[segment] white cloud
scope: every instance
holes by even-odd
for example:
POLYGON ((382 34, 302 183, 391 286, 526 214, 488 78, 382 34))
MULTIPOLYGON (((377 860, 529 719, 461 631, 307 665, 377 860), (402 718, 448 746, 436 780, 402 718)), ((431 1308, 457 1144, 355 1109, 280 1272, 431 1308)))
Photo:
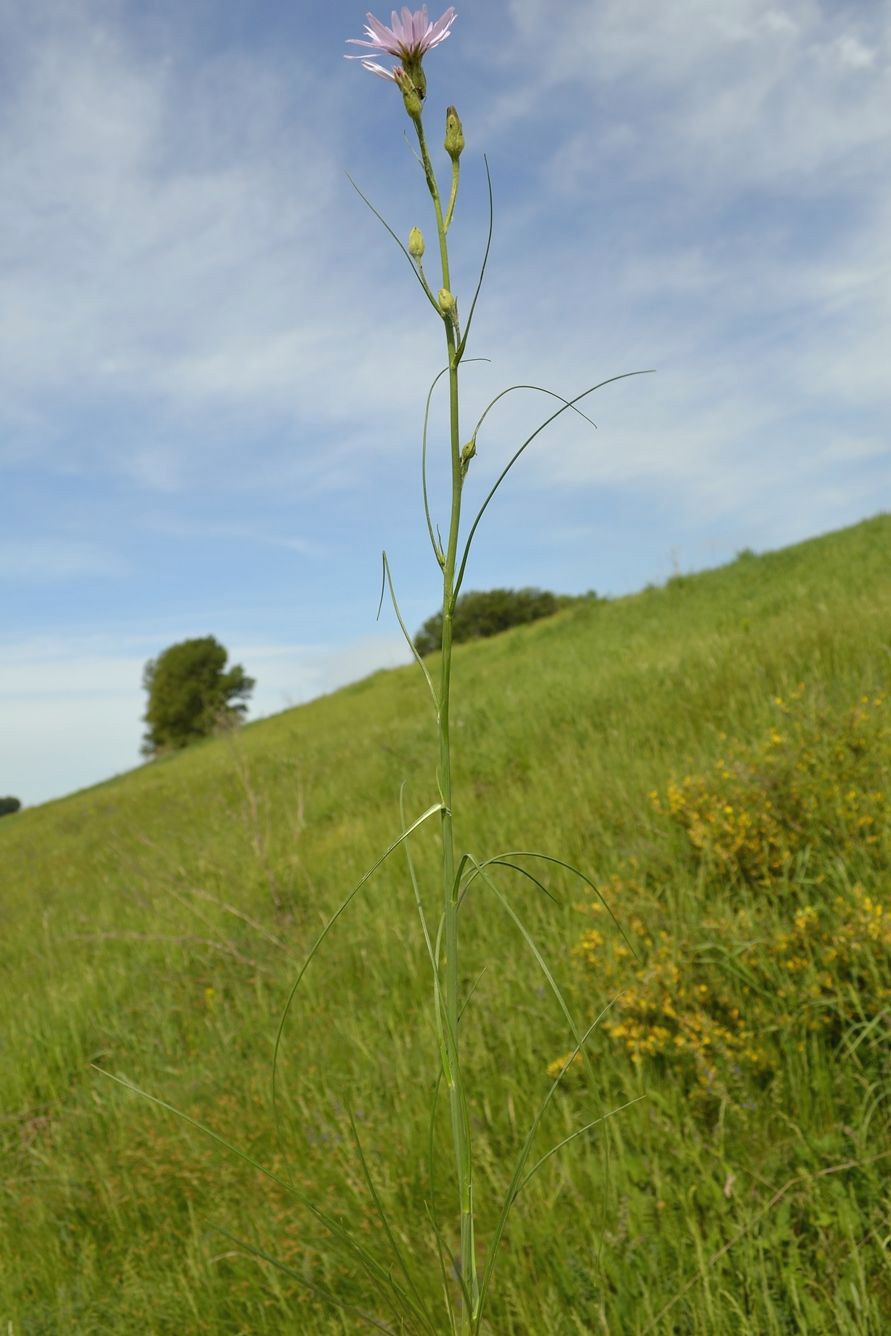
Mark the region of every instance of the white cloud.
MULTIPOLYGON (((528 141, 541 186, 506 225, 513 285, 504 284, 505 304, 523 292, 523 324, 496 344, 511 362, 510 379, 532 378, 570 395, 594 376, 655 364, 659 375, 610 388, 585 404, 602 428, 596 437, 566 416, 533 446, 523 467, 531 486, 610 488, 663 489, 691 526, 722 515, 755 528, 770 511, 769 540, 785 542, 781 511, 794 493, 797 521, 805 532, 857 518, 856 504, 871 508, 870 487, 886 485, 881 451, 865 447, 891 412, 886 346, 891 313, 891 14, 796 0, 782 7, 752 0, 655 6, 648 0, 607 0, 597 5, 567 2, 557 24, 545 0, 514 0, 515 39, 502 54, 523 94, 498 98, 486 130, 502 145, 528 141), (872 475, 839 480, 828 469, 872 463, 872 475), (532 333, 557 330, 534 356, 532 333), (626 224, 624 235, 612 223, 615 209, 626 224), (556 151, 534 152, 553 139, 556 151)), ((530 414, 515 404, 504 408, 489 434, 522 438, 530 414)), ((492 321, 498 333, 507 326, 506 310, 492 321)))
MULTIPOLYGON (((891 94, 891 16, 886 8, 868 16, 873 39, 868 42, 850 27, 857 12, 843 6, 826 8, 813 0, 797 0, 781 11, 761 0, 688 0, 682 5, 653 5, 650 0, 605 0, 593 11, 587 2, 563 5, 559 26, 552 21, 547 0, 514 0, 511 6, 517 24, 518 46, 512 58, 532 67, 522 78, 523 98, 508 95, 496 111, 489 129, 514 134, 518 121, 545 123, 562 107, 574 107, 573 85, 598 102, 593 132, 609 135, 616 115, 622 118, 631 98, 638 127, 636 151, 626 157, 627 170, 682 177, 694 191, 737 190, 748 184, 785 184, 815 178, 859 148, 873 148, 887 162, 889 98, 891 94), (548 29, 547 59, 540 59, 540 35, 548 29), (558 84, 566 88, 560 98, 554 95, 558 84), (862 76, 852 84, 852 70, 862 76)), ((864 177, 878 168, 875 162, 860 169, 864 177)))
POLYGON ((869 47, 855 37, 847 35, 839 39, 836 44, 839 58, 842 64, 853 69, 866 69, 872 67, 876 62, 877 52, 875 48, 869 47))
MULTIPOLYGON (((21 38, 19 77, 6 88, 0 131, 0 398, 7 460, 29 453, 70 470, 98 467, 125 473, 146 487, 167 491, 195 481, 220 439, 272 424, 346 424, 386 398, 379 376, 354 350, 371 344, 382 315, 366 302, 351 322, 344 317, 363 278, 360 246, 344 249, 331 219, 346 190, 339 168, 338 133, 343 116, 326 81, 295 56, 285 75, 248 58, 210 57, 197 69, 168 55, 136 48, 120 27, 101 26, 77 8, 32 48, 21 38), (97 406, 128 423, 123 432, 76 430, 76 410, 97 406), (313 105, 313 116, 294 116, 296 100, 313 105)), ((393 342, 409 363, 417 358, 417 340, 396 330, 393 342)))
POLYGON ((246 643, 234 647, 231 658, 243 664, 258 681, 250 712, 252 719, 274 713, 359 679, 378 669, 398 666, 408 661, 411 653, 401 635, 378 634, 363 637, 343 645, 261 645, 246 643))

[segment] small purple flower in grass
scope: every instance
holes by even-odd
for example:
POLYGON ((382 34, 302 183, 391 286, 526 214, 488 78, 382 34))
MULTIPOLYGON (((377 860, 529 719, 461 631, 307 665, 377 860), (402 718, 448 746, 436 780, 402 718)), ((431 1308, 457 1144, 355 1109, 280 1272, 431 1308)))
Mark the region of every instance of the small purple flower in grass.
MULTIPOLYGON (((388 55, 400 59, 410 71, 418 70, 424 54, 447 38, 457 15, 454 7, 450 6, 434 24, 429 21, 426 6, 412 13, 406 5, 400 13, 391 12, 391 28, 387 27, 370 13, 366 14, 367 22, 365 28, 367 39, 347 39, 348 43, 367 48, 376 55, 388 55)), ((364 68, 380 77, 400 83, 405 73, 400 66, 390 69, 363 55, 348 55, 344 58, 361 60, 364 68)))

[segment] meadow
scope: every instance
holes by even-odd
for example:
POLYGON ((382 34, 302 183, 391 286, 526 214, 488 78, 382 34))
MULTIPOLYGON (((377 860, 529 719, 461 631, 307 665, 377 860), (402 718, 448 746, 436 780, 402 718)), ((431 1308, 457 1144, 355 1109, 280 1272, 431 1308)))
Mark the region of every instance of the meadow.
MULTIPOLYGON (((544 877, 553 900, 505 868, 501 888, 541 948, 583 1027, 602 1015, 583 1063, 518 924, 481 882, 462 904, 462 964, 471 997, 462 1021, 484 1243, 525 1133, 554 1073, 569 1064, 535 1144, 540 1155, 590 1121, 613 1114, 552 1156, 521 1193, 501 1248, 486 1330, 495 1335, 661 1332, 699 1336, 885 1332, 891 1325, 888 1205, 888 1022, 891 1005, 891 693, 891 517, 880 516, 847 530, 608 602, 582 601, 546 620, 455 650, 454 736, 459 844, 480 856, 543 847, 588 871, 622 930, 588 887, 557 870, 544 877)), ((429 969, 404 860, 397 852, 366 886, 313 963, 283 1033, 279 1126, 269 1095, 273 1040, 291 983, 324 919, 400 831, 400 786, 410 816, 428 808, 437 747, 423 681, 414 666, 385 673, 0 824, 0 1137, 0 1330, 10 1336, 58 1333, 345 1333, 363 1330, 361 1318, 325 1307, 307 1286, 322 1286, 393 1331, 399 1330, 358 1271, 287 1191, 184 1121, 104 1076, 116 1073, 206 1125, 353 1226, 382 1259, 388 1246, 356 1148, 356 1136, 422 1296, 434 1301, 441 1279, 427 1214, 429 1121, 438 1057, 431 1021, 429 969)), ((436 896, 437 838, 432 822, 412 843, 421 884, 436 896)), ((444 1220, 452 1222, 450 1163, 442 1154, 435 1195, 444 1220)))

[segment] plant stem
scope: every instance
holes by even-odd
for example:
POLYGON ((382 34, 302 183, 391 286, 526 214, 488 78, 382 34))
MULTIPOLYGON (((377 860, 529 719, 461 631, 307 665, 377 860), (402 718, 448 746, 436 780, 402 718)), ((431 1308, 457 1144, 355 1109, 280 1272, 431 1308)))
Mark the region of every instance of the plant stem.
MULTIPOLYGON (((462 1306, 461 1333, 472 1332, 479 1293, 475 1251, 472 1163, 467 1105, 460 1065, 459 1042, 459 997, 458 884, 455 872, 455 844, 452 805, 452 767, 450 725, 450 696, 455 595, 454 588, 461 510, 462 474, 460 454, 459 396, 458 373, 459 361, 455 322, 448 316, 443 317, 448 352, 451 474, 452 491, 449 529, 443 571, 441 675, 438 716, 439 746, 439 789, 443 807, 441 819, 442 851, 442 901, 446 958, 445 967, 445 1037, 447 1065, 445 1076, 448 1089, 453 1143, 459 1189, 461 1233, 461 1277, 471 1304, 462 1306)), ((443 289, 451 290, 446 228, 440 195, 425 140, 421 118, 414 120, 427 184, 433 201, 439 241, 443 289)))

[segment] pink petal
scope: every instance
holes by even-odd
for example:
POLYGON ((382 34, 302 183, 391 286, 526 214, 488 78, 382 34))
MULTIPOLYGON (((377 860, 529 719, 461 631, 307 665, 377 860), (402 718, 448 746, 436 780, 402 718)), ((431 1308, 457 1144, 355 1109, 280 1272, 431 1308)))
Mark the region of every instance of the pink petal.
POLYGON ((398 43, 397 35, 383 24, 369 12, 366 16, 367 20, 366 30, 369 34, 380 46, 391 54, 396 54, 394 49, 398 43))
POLYGON ((429 34, 428 45, 431 47, 438 44, 449 35, 449 31, 457 15, 455 8, 450 6, 431 28, 429 34))
MULTIPOLYGON (((448 37, 456 16, 455 6, 450 6, 434 24, 429 21, 426 4, 414 12, 406 5, 398 13, 395 9, 391 13, 391 29, 387 27, 370 12, 366 14, 365 36, 361 39, 347 39, 348 44, 357 45, 378 54, 383 53, 399 58, 419 58, 448 37)), ((387 78, 395 78, 392 73, 379 66, 368 65, 371 71, 387 78)), ((347 56, 354 59, 365 59, 361 56, 347 56)))

